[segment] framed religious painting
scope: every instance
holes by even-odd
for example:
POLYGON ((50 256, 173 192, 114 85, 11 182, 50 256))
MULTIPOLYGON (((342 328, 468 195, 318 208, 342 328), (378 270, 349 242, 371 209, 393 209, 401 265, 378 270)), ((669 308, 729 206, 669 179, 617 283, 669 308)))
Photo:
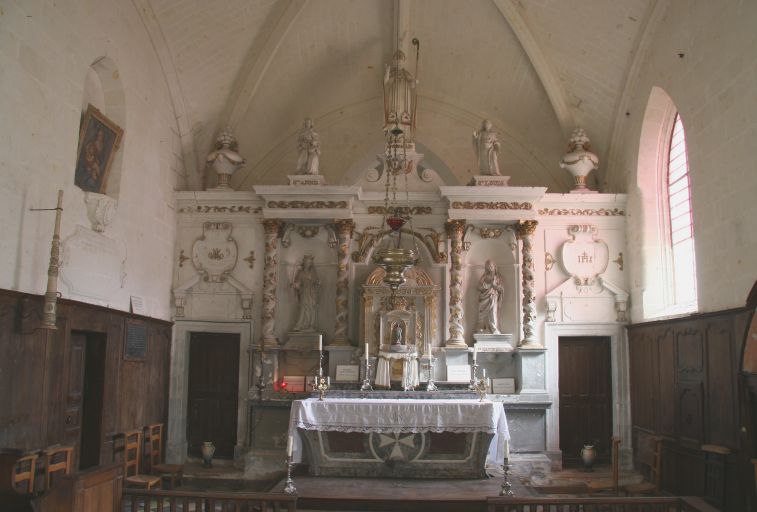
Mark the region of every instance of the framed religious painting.
POLYGON ((115 155, 119 147, 123 133, 122 129, 91 104, 89 104, 81 122, 77 161, 75 172, 75 185, 86 191, 105 194, 108 175, 115 155))

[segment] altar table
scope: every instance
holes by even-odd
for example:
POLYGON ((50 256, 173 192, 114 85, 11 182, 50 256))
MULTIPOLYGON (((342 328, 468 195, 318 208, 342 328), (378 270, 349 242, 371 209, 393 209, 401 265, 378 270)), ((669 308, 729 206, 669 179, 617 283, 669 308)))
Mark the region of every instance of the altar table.
POLYGON ((323 401, 312 399, 294 401, 291 408, 289 433, 293 438, 293 462, 303 462, 303 452, 307 453, 310 474, 328 476, 442 478, 483 478, 486 474, 486 466, 495 467, 503 462, 505 440, 510 438, 502 403, 465 399, 327 399, 323 401))

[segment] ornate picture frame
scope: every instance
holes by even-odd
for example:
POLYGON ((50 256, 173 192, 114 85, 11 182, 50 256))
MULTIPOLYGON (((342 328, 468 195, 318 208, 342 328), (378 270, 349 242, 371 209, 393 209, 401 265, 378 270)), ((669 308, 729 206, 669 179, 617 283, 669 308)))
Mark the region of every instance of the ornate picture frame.
POLYGON ((94 106, 89 104, 81 122, 74 183, 84 191, 100 193, 105 193, 107 185, 107 180, 113 159, 120 145, 123 134, 123 130, 94 106))

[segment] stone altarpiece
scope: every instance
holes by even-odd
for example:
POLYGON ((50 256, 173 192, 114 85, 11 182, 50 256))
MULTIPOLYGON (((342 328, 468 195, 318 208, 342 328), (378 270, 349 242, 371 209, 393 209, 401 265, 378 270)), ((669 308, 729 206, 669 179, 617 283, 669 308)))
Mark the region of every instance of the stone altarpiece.
MULTIPOLYGON (((515 394, 489 396, 504 402, 513 439, 512 450, 526 471, 539 476, 560 462, 559 441, 556 332, 565 325, 574 333, 588 322, 622 332, 622 262, 625 196, 600 194, 547 194, 544 188, 493 186, 439 186, 440 178, 421 164, 415 177, 410 175, 409 212, 413 217, 414 231, 406 233, 420 249, 421 263, 409 273, 409 283, 399 291, 406 303, 387 303, 388 289, 380 283, 380 272, 369 257, 386 239, 382 227, 384 199, 378 182, 361 179, 356 186, 310 185, 257 186, 254 192, 214 191, 177 194, 180 233, 177 248, 175 313, 177 321, 207 320, 201 310, 185 306, 196 290, 185 285, 199 272, 187 260, 205 222, 230 222, 238 250, 237 263, 227 275, 245 288, 229 291, 235 299, 227 319, 215 314, 220 322, 246 320, 252 328, 249 351, 239 355, 246 372, 241 409, 245 411, 244 432, 239 433, 239 456, 246 452, 248 476, 261 476, 270 458, 272 472, 279 468, 278 451, 284 447, 288 405, 296 395, 280 388, 285 376, 312 374, 317 366, 317 345, 287 347, 293 320, 294 296, 291 287, 292 273, 305 254, 313 254, 321 285, 318 324, 327 358, 324 370, 334 379, 337 364, 358 365, 367 340, 374 358, 391 335, 393 319, 406 321, 402 339, 416 346, 421 388, 428 375, 427 357, 430 350, 436 358, 435 381, 445 382, 447 364, 470 364, 476 326, 476 286, 487 260, 494 260, 507 290, 497 311, 501 332, 512 334, 512 349, 479 353, 479 364, 494 378, 515 378, 515 394), (597 277, 605 284, 602 290, 581 288, 560 263, 562 244, 571 239, 571 226, 593 225, 606 245, 609 263, 597 277), (610 302, 609 308, 597 308, 597 315, 575 321, 555 302, 564 301, 572 294, 610 302), (190 291, 182 306, 181 295, 190 291)), ((627 385, 618 376, 613 398, 620 408, 613 420, 619 433, 629 421, 623 396, 627 385)), ((625 350, 622 337, 618 337, 614 367, 622 368, 625 350)), ((182 397, 172 392, 172 403, 182 397)))

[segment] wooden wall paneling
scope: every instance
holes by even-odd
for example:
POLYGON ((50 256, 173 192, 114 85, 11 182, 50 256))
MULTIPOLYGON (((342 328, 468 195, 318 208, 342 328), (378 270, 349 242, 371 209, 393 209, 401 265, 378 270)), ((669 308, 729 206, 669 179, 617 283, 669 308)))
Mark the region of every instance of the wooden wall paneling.
POLYGON ((684 496, 703 496, 705 489, 705 461, 704 452, 698 449, 690 448, 675 443, 665 442, 663 446, 662 463, 662 488, 673 495, 684 496))
POLYGON ((676 433, 680 441, 697 447, 704 443, 704 385, 706 378, 704 328, 702 320, 683 324, 679 323, 675 325, 676 353, 676 391, 675 414, 676 433))
POLYGON ((656 385, 657 376, 653 370, 656 358, 652 353, 654 344, 647 330, 639 329, 629 336, 629 345, 632 419, 634 425, 654 431, 655 425, 656 393, 652 392, 656 385))
POLYGON ((659 386, 657 390, 658 414, 657 432, 666 436, 675 437, 676 422, 675 407, 670 406, 676 402, 676 383, 675 360, 676 355, 675 332, 671 327, 662 330, 657 339, 657 358, 655 367, 659 375, 659 386))
MULTIPOLYGON (((124 359, 124 354, 128 325, 130 323, 148 326, 147 321, 136 319, 124 320, 124 326, 120 349, 121 362, 120 395, 120 415, 122 419, 120 427, 124 430, 139 429, 145 425, 145 403, 148 398, 148 360, 131 360, 124 359)), ((148 359, 151 348, 148 341, 148 359)))
POLYGON ((736 403, 737 395, 734 377, 734 341, 733 322, 728 318, 715 318, 708 322, 706 329, 706 345, 707 379, 705 402, 706 440, 707 444, 721 445, 733 449, 738 449, 738 433, 736 403))

